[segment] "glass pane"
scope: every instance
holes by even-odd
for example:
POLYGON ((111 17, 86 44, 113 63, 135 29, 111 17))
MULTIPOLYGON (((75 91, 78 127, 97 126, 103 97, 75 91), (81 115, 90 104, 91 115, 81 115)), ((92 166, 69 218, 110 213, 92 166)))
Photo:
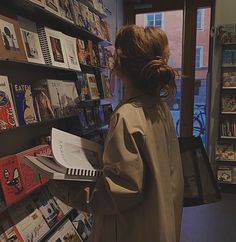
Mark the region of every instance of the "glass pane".
POLYGON ((198 9, 198 13, 201 12, 201 31, 197 28, 196 54, 196 58, 195 81, 194 112, 193 135, 196 136, 201 136, 204 143, 205 143, 206 139, 206 104, 207 100, 206 98, 207 76, 208 71, 209 51, 210 22, 211 14, 211 9, 209 8, 198 9))
MULTIPOLYGON (((155 13, 155 20, 160 19, 159 23, 155 21, 155 23, 162 27, 162 28, 166 33, 168 37, 169 43, 170 52, 169 65, 173 67, 177 70, 179 74, 179 78, 176 79, 177 85, 177 91, 176 100, 172 103, 171 107, 171 111, 175 125, 176 125, 177 133, 179 133, 180 106, 181 92, 181 79, 180 79, 182 68, 182 42, 183 20, 183 10, 178 10, 174 11, 159 12, 155 13), (164 14, 164 19, 163 17, 164 14)), ((147 14, 137 14, 136 17, 136 24, 140 26, 147 26, 147 23, 145 21, 147 14)))

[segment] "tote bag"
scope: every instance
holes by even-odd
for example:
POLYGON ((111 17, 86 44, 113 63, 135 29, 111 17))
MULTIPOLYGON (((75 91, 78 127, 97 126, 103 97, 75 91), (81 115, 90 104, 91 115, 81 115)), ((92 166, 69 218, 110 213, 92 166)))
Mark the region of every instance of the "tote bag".
POLYGON ((208 156, 203 145, 201 137, 179 137, 179 144, 180 148, 184 179, 184 207, 201 205, 219 201, 221 196, 210 164, 208 156))

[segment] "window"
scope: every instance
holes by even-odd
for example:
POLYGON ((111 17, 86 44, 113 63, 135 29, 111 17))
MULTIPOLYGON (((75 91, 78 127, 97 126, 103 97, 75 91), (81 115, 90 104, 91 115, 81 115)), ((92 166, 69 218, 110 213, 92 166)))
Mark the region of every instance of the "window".
POLYGON ((198 9, 197 12, 197 29, 198 31, 202 31, 204 28, 204 9, 198 9))
POLYGON ((157 27, 162 28, 163 20, 163 13, 151 13, 149 14, 145 14, 145 27, 148 26, 153 26, 157 27))
POLYGON ((202 61, 203 53, 203 47, 197 47, 196 50, 196 59, 195 66, 196 68, 200 68, 204 65, 202 63, 203 59, 202 61))

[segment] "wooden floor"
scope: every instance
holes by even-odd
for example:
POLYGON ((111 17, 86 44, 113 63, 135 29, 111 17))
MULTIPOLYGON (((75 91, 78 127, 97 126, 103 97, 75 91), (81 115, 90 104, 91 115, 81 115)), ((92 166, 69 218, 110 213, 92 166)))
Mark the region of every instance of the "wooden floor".
POLYGON ((209 205, 205 205, 196 207, 188 208, 184 208, 182 224, 181 242, 236 242, 236 194, 222 194, 222 199, 220 202, 209 205))

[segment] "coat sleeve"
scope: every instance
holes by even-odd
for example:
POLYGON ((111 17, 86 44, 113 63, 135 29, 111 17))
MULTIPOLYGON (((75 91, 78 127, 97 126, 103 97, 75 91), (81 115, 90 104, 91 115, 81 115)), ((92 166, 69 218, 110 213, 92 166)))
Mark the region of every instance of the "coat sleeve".
POLYGON ((104 170, 104 175, 100 177, 92 194, 90 201, 90 206, 93 212, 97 213, 112 214, 121 212, 133 206, 142 200, 142 193, 144 181, 144 175, 145 171, 142 156, 142 149, 144 146, 145 137, 139 129, 135 128, 128 124, 126 119, 118 114, 114 114, 110 124, 110 128, 104 148, 103 160, 104 164, 103 172, 104 170))

